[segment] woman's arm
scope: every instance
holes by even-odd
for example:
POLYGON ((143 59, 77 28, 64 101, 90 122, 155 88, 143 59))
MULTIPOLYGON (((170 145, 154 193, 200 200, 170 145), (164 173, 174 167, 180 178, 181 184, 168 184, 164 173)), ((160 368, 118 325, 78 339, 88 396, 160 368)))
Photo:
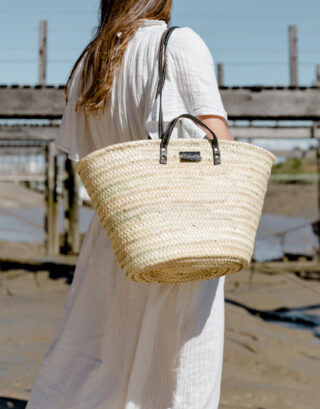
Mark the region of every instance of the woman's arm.
MULTIPOLYGON (((222 117, 213 115, 201 115, 196 117, 206 124, 216 135, 218 139, 235 140, 231 134, 230 134, 226 125, 222 117)), ((203 127, 199 125, 201 129, 202 129, 206 132, 208 137, 212 140, 212 136, 209 131, 208 131, 203 127)))

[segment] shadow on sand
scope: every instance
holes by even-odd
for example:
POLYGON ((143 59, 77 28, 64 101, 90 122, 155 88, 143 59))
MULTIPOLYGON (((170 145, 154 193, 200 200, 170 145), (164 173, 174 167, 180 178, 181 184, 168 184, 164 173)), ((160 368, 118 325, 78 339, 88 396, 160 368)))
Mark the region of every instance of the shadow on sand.
POLYGON ((27 402, 26 400, 15 399, 6 397, 0 397, 0 409, 9 409, 7 408, 16 409, 25 409, 27 402))
POLYGON ((308 314, 303 311, 315 309, 320 309, 320 304, 316 304, 307 306, 290 308, 282 307, 272 310, 260 310, 249 307, 243 304, 233 300, 226 298, 225 301, 236 306, 243 308, 252 315, 258 316, 265 321, 272 322, 285 325, 288 327, 300 329, 311 329, 313 333, 316 337, 320 338, 320 315, 314 314, 308 314))
POLYGON ((0 261, 0 269, 3 273, 4 271, 17 270, 24 270, 32 272, 44 271, 48 271, 50 279, 57 280, 55 279, 65 278, 67 284, 71 284, 74 274, 75 266, 67 264, 50 262, 34 263, 30 263, 15 261, 0 261))

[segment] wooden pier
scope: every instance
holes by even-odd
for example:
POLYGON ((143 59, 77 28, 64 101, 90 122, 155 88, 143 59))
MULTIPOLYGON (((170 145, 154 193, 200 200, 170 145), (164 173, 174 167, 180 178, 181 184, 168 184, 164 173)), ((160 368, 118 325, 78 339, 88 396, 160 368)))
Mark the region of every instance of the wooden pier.
MULTIPOLYGON (((19 120, 24 119, 26 123, 13 125, 7 124, 0 125, 0 153, 7 155, 19 154, 24 155, 43 155, 46 166, 44 172, 38 174, 30 173, 11 175, 0 174, 1 181, 8 179, 19 181, 45 181, 46 218, 45 222, 46 234, 46 246, 48 255, 56 255, 62 252, 76 254, 79 250, 81 243, 78 226, 79 208, 78 210, 80 180, 74 169, 74 163, 67 158, 65 152, 57 152, 54 141, 59 128, 59 123, 64 107, 64 86, 31 86, 1 85, 0 90, 0 118, 10 120, 19 120), (62 183, 65 208, 64 213, 65 223, 64 242, 61 247, 57 221, 57 185, 58 181, 62 183), (44 125, 30 125, 30 121, 34 121, 39 119, 46 120, 44 125), (58 155, 63 158, 58 166, 58 155)), ((236 140, 244 139, 250 142, 255 139, 296 139, 301 138, 317 140, 317 157, 320 158, 320 88, 315 86, 309 87, 269 87, 260 86, 246 87, 225 87, 221 86, 220 91, 230 122, 229 130, 236 140), (279 126, 277 121, 282 120, 298 121, 305 120, 312 121, 310 126, 279 126), (265 121, 276 121, 274 126, 252 126, 252 121, 257 119, 265 121), (248 120, 250 125, 242 126, 236 125, 239 120, 248 120)), ((320 213, 320 183, 318 204, 320 213)), ((318 180, 320 180, 320 173, 318 165, 318 180)), ((291 156, 287 151, 285 156, 291 156)))

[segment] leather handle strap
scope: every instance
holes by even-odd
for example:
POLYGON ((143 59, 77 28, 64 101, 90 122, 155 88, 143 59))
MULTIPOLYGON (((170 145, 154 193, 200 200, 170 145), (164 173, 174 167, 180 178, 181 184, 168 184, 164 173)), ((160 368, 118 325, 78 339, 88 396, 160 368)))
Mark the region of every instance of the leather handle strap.
MULTIPOLYGON (((158 122, 158 128, 159 138, 161 139, 160 150, 160 163, 167 164, 167 148, 171 134, 177 122, 180 118, 188 118, 207 129, 212 135, 213 160, 215 165, 221 163, 220 155, 220 151, 218 143, 218 138, 212 130, 198 118, 188 113, 182 114, 170 121, 164 133, 163 128, 162 96, 162 91, 165 79, 166 71, 166 52, 167 46, 170 36, 174 30, 180 26, 173 26, 166 29, 162 34, 160 42, 158 60, 158 75, 159 79, 155 99, 160 95, 159 117, 158 122)), ((211 141, 206 135, 205 138, 211 141)))
MULTIPOLYGON (((164 164, 167 163, 167 148, 170 138, 172 132, 177 122, 181 118, 188 118, 192 120, 196 123, 204 127, 211 133, 213 137, 212 141, 213 155, 213 159, 214 165, 221 163, 220 151, 218 143, 218 139, 215 133, 206 125, 200 120, 196 117, 190 114, 186 113, 182 114, 170 121, 165 132, 164 131, 163 137, 160 144, 160 163, 164 164)), ((212 140, 206 136, 205 135, 205 139, 212 140)))
POLYGON ((180 26, 171 26, 164 31, 161 37, 159 49, 158 60, 158 74, 159 78, 157 87, 156 98, 160 95, 159 113, 158 126, 158 130, 159 138, 162 139, 163 129, 163 123, 162 100, 162 89, 164 84, 166 72, 166 50, 167 46, 170 36, 174 30, 180 26))

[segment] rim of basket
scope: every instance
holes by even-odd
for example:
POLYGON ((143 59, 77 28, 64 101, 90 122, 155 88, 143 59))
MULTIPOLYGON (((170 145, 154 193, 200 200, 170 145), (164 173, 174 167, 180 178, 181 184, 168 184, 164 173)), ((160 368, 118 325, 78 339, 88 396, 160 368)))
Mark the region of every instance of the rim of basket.
MULTIPOLYGON (((93 151, 82 158, 78 161, 77 165, 81 162, 82 164, 85 160, 89 160, 98 155, 102 152, 106 152, 119 150, 124 147, 129 148, 133 148, 138 145, 148 144, 153 143, 160 145, 161 140, 159 138, 155 139, 146 139, 130 141, 113 144, 93 151)), ((234 145, 240 145, 248 147, 253 150, 268 155, 273 162, 275 163, 276 157, 273 153, 266 149, 248 142, 238 141, 232 140, 218 139, 218 144, 221 145, 227 144, 234 145)), ((172 143, 174 144, 183 142, 190 143, 196 141, 208 141, 207 139, 195 138, 175 138, 170 140, 169 147, 172 143)))

